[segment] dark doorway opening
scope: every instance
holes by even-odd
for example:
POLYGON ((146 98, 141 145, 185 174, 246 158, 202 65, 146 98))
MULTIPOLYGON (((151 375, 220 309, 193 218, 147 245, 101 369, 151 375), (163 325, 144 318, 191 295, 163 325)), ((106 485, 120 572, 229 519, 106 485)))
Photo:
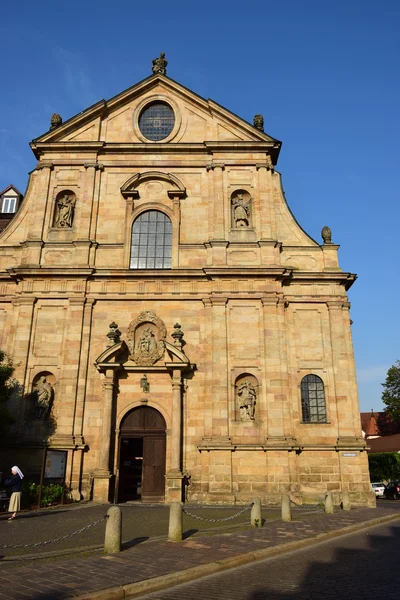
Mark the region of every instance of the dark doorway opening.
POLYGON ((120 430, 119 467, 118 502, 136 501, 149 502, 163 502, 165 495, 165 465, 166 443, 166 427, 164 419, 158 411, 152 408, 145 406, 133 409, 123 419, 120 430))
POLYGON ((143 438, 121 438, 120 451, 120 496, 119 501, 123 502, 131 500, 141 500, 142 490, 143 451, 143 438))

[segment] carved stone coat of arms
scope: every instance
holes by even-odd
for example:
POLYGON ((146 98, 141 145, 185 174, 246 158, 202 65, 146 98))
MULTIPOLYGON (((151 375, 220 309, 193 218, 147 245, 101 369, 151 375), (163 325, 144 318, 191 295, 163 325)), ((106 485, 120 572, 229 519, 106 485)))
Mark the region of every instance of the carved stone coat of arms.
POLYGON ((165 346, 164 342, 166 338, 167 332, 166 328, 162 320, 157 317, 152 311, 144 311, 135 319, 130 324, 128 330, 128 338, 127 343, 129 350, 131 359, 139 366, 149 366, 154 364, 163 358, 165 350, 165 346))

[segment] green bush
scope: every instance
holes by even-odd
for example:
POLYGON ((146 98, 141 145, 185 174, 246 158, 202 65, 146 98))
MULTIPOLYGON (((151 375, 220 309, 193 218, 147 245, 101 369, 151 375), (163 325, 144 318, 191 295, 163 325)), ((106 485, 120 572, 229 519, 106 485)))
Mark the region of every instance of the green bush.
MULTIPOLYGON (((44 507, 61 502, 63 490, 63 485, 52 483, 54 484, 43 485, 42 490, 40 506, 44 507)), ((22 497, 24 505, 27 506, 37 505, 39 496, 40 485, 36 484, 33 482, 23 482, 23 490, 22 497)), ((69 502, 69 492, 64 489, 64 502, 69 502)))

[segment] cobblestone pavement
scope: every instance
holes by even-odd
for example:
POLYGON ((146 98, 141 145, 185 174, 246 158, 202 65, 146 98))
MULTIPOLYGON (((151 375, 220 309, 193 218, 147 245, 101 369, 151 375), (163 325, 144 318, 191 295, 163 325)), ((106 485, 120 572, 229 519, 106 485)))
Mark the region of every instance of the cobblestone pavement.
MULTIPOLYGON (((109 505, 99 505, 89 504, 81 506, 60 507, 44 511, 21 513, 15 521, 8 522, 8 513, 0 515, 0 545, 9 545, 30 544, 54 539, 69 534, 95 522, 106 515, 109 505)), ((123 521, 123 541, 127 544, 133 545, 148 539, 167 535, 168 529, 169 510, 167 506, 161 505, 135 505, 121 505, 123 521)), ((105 520, 86 530, 80 534, 59 542, 40 546, 36 548, 4 549, 0 548, 0 556, 14 557, 25 554, 82 548, 86 549, 95 546, 101 546, 104 542, 105 520)), ((187 534, 210 528, 225 527, 229 525, 246 525, 250 519, 250 509, 233 521, 213 523, 198 520, 184 515, 184 529, 187 534)), ((226 518, 240 511, 243 507, 237 506, 232 508, 218 507, 208 507, 204 508, 192 507, 188 509, 195 514, 204 517, 226 518)), ((279 518, 279 509, 270 509, 263 512, 264 518, 279 518)))
MULTIPOLYGON (((356 524, 387 515, 399 515, 400 502, 387 502, 378 504, 378 509, 359 509, 348 512, 339 511, 332 515, 327 515, 323 513, 299 515, 295 521, 284 523, 277 519, 267 521, 262 529, 250 529, 190 537, 180 544, 169 543, 166 539, 136 545, 117 555, 62 558, 52 561, 14 562, 0 561, 0 600, 16 600, 29 598, 33 600, 64 600, 83 594, 162 576, 179 571, 264 548, 271 548, 293 540, 302 540, 347 526, 356 524)), ((30 520, 26 519, 25 531, 28 536, 30 520)), ((18 521, 1 525, 13 528, 18 521)))
POLYGON ((181 585, 169 590, 142 597, 143 600, 196 600, 203 598, 210 600, 307 600, 321 598, 325 600, 362 600, 372 598, 390 600, 399 598, 398 556, 400 540, 400 522, 395 522, 374 527, 364 532, 360 532, 325 542, 312 547, 219 574, 205 577, 195 582, 181 585))

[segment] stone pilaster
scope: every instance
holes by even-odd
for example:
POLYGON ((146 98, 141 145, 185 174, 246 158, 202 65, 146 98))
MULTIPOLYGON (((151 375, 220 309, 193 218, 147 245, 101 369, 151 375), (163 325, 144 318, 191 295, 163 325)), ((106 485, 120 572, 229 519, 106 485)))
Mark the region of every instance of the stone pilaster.
POLYGON ((228 387, 227 358, 227 297, 211 297, 212 311, 212 371, 211 375, 212 385, 211 389, 212 395, 212 438, 222 438, 226 441, 229 435, 228 387))
POLYGON ((170 442, 170 468, 166 476, 166 498, 167 502, 181 501, 182 497, 182 444, 183 440, 182 431, 182 375, 180 369, 174 369, 172 373, 172 418, 170 442))
POLYGON ((36 300, 34 297, 18 297, 12 300, 13 306, 13 316, 10 335, 14 341, 14 343, 10 353, 16 366, 14 376, 19 382, 23 382, 23 389, 19 399, 19 405, 15 412, 19 415, 18 426, 19 437, 23 432, 23 428, 25 413, 25 395, 29 390, 27 389, 28 379, 27 365, 31 344, 33 319, 36 300))
POLYGON ((259 199, 261 234, 260 236, 261 240, 276 240, 276 232, 275 213, 273 209, 273 200, 271 186, 271 180, 272 174, 271 165, 265 163, 255 165, 258 172, 258 187, 257 185, 259 199))
POLYGON ((70 298, 69 300, 62 352, 60 363, 62 367, 60 378, 60 401, 57 405, 57 430, 53 443, 59 447, 65 447, 74 446, 75 442, 73 434, 75 426, 76 406, 78 390, 79 364, 81 356, 81 347, 83 318, 85 307, 85 300, 83 296, 75 298, 70 298))
POLYGON ((99 452, 99 464, 94 473, 94 478, 93 499, 100 502, 108 502, 109 496, 109 481, 111 476, 110 467, 110 453, 112 432, 111 432, 113 409, 114 391, 115 385, 114 370, 108 369, 105 373, 102 383, 103 392, 102 425, 99 452))
POLYGON ((266 393, 267 405, 267 412, 266 417, 268 437, 283 437, 285 433, 284 420, 284 409, 287 403, 283 401, 285 397, 282 387, 282 379, 281 366, 282 354, 281 349, 282 339, 278 313, 279 301, 276 295, 266 295, 261 298, 263 309, 264 337, 265 369, 267 385, 266 393))
POLYGON ((210 203, 209 212, 212 217, 210 232, 211 264, 215 265, 226 265, 227 260, 226 251, 228 244, 226 240, 226 232, 225 215, 226 211, 225 192, 223 174, 225 167, 223 163, 212 162, 207 168, 208 172, 212 171, 213 175, 212 193, 210 195, 210 203))
POLYGON ((79 445, 84 443, 83 432, 83 424, 87 383, 88 367, 90 351, 90 344, 92 324, 92 318, 93 308, 96 301, 92 299, 87 299, 84 305, 83 314, 82 337, 82 344, 80 356, 75 409, 75 417, 73 427, 73 435, 75 443, 79 445))
POLYGON ((24 245, 23 257, 22 261, 24 265, 39 265, 41 260, 41 251, 43 243, 43 234, 45 225, 51 212, 51 204, 49 196, 52 172, 54 168, 53 162, 39 162, 36 169, 41 172, 37 175, 38 179, 36 183, 37 187, 41 191, 36 196, 30 212, 30 222, 29 235, 24 245))
POLYGON ((329 314, 329 319, 332 355, 332 367, 335 389, 336 403, 338 418, 338 438, 359 437, 360 433, 359 420, 359 410, 356 379, 355 377, 354 360, 351 342, 350 320, 348 314, 350 303, 341 301, 331 301, 327 303, 329 314))

